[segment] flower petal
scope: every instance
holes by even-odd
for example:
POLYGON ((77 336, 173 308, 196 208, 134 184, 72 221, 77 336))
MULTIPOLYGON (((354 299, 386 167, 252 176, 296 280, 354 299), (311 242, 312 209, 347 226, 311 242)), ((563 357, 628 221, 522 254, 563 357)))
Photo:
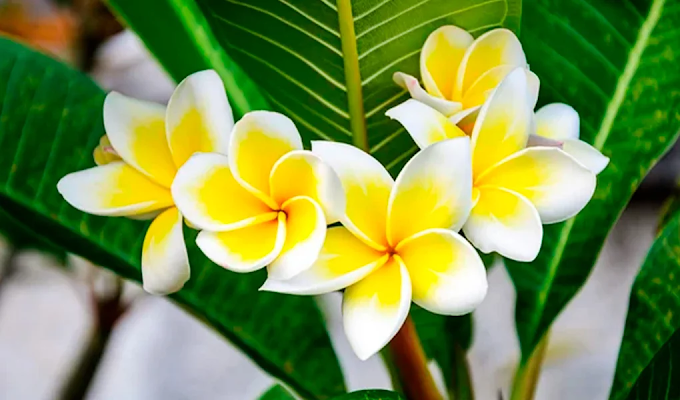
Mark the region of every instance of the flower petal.
POLYGON ((180 290, 190 277, 189 261, 183 235, 183 221, 181 215, 176 207, 171 207, 155 218, 151 224, 145 236, 142 253, 142 270, 143 286, 146 291, 153 294, 168 294, 180 290))
POLYGON ((476 178, 489 168, 500 161, 525 147, 529 136, 533 111, 528 94, 526 74, 523 68, 517 68, 506 77, 486 101, 479 112, 472 134, 472 151, 473 173, 476 178))
POLYGON ((222 81, 217 73, 213 70, 205 70, 193 74, 184 79, 175 90, 168 104, 166 115, 166 131, 167 139, 175 165, 180 168, 194 152, 215 152, 227 155, 230 133, 234 123, 232 112, 222 81))
POLYGON ((269 264, 277 257, 283 248, 286 236, 286 218, 284 213, 279 213, 271 220, 247 226, 236 230, 220 232, 201 231, 196 240, 196 244, 210 260, 228 270, 241 273, 251 272, 260 269, 269 264))
POLYGON ((294 150, 302 150, 303 146, 299 133, 292 120, 280 113, 267 111, 254 111, 247 114, 235 124, 230 140, 229 153, 229 165, 234 176, 244 187, 269 204, 270 200, 270 182, 269 178, 274 164, 285 154, 294 150))
POLYGON ((425 104, 433 108, 446 116, 454 114, 462 110, 462 103, 453 101, 434 96, 426 92, 415 77, 401 72, 396 72, 393 76, 394 82, 401 87, 408 90, 412 98, 425 104))
POLYGON ((408 272, 402 261, 397 256, 392 258, 385 264, 357 283, 347 288, 344 293, 343 304, 343 311, 344 329, 353 350, 361 360, 365 360, 379 351, 396 335, 406 319, 410 308, 411 298, 411 283, 408 272))
POLYGON ((368 246, 357 238, 344 227, 338 226, 327 229, 324 243, 317 259, 311 267, 290 279, 284 281, 272 279, 271 275, 260 289, 275 292, 306 295, 317 295, 343 289, 359 281, 376 269, 384 265, 389 256, 368 246))
POLYGON ((462 100, 464 109, 482 105, 488 97, 504 78, 517 67, 514 65, 499 65, 488 70, 481 75, 469 88, 464 94, 462 100))
POLYGON ((528 262, 534 260, 538 254, 541 246, 543 232, 539 214, 532 204, 523 196, 505 189, 496 187, 484 187, 479 190, 479 198, 463 228, 464 235, 476 248, 485 253, 497 252, 504 257, 519 261, 528 262))
POLYGON ((168 146, 165 131, 165 107, 161 105, 130 98, 115 92, 111 92, 106 97, 103 108, 104 124, 109 141, 119 156, 127 163, 159 184, 169 188, 176 172, 176 168, 168 146))
POLYGON ((90 214, 106 216, 124 216, 139 215, 173 206, 173 200, 169 190, 156 183, 122 161, 117 161, 108 164, 72 173, 65 176, 58 182, 57 189, 67 202, 76 208, 90 214))
POLYGON ((561 103, 553 103, 544 106, 535 113, 534 119, 536 134, 543 137, 558 140, 575 139, 579 139, 579 126, 580 122, 578 113, 571 106, 561 103))
POLYGON ((268 275, 274 279, 286 280, 291 278, 310 267, 318 257, 326 235, 326 223, 323 211, 316 201, 308 197, 300 196, 291 199, 284 204, 282 209, 286 214, 286 235, 284 244, 279 255, 268 267, 268 275))
POLYGON ((454 98, 462 98, 470 87, 486 72, 495 67, 502 65, 510 65, 518 67, 527 67, 526 58, 522 48, 521 44, 515 34, 510 30, 499 28, 487 32, 476 39, 468 48, 460 64, 457 75, 454 94, 454 98))
POLYGON ((432 95, 446 99, 452 99, 453 87, 455 83, 456 73, 458 68, 467 48, 473 43, 473 37, 466 31, 456 26, 448 25, 439 28, 432 32, 427 38, 422 50, 420 60, 420 68, 422 77, 426 90, 432 95))
POLYGON ((462 315, 473 311, 485 297, 487 290, 486 270, 480 256, 470 244, 458 234, 450 230, 444 229, 430 229, 412 237, 401 243, 397 250, 408 270, 412 282, 413 294, 413 302, 434 313, 448 315, 462 315))
POLYGON ((469 138, 463 137, 439 142, 420 151, 406 164, 397 179, 389 200, 387 227, 388 242, 394 247, 405 239, 426 229, 439 228, 460 230, 472 207, 471 200, 472 183, 469 138))
POLYGON ((401 123, 419 147, 422 149, 434 143, 447 139, 467 136, 464 132, 437 110, 425 104, 413 99, 410 99, 386 111, 385 115, 401 123))
POLYGON ((596 184, 596 178, 594 174, 578 162, 574 158, 558 148, 552 147, 532 147, 521 151, 506 159, 492 168, 475 182, 475 187, 492 186, 505 188, 524 196, 536 207, 543 223, 548 224, 563 221, 577 214, 590 200, 594 192, 596 184))
POLYGON ((215 153, 197 153, 190 158, 179 170, 172 186, 172 195, 177 206, 186 219, 195 227, 212 231, 225 231, 239 228, 252 224, 266 216, 265 220, 271 219, 272 209, 240 185, 234 178, 230 170, 228 161, 226 156, 215 153))
POLYGON ((316 201, 323 208, 326 218, 326 224, 336 223, 345 213, 345 194, 339 178, 333 169, 312 152, 305 150, 295 150, 286 154, 279 159, 272 169, 270 177, 271 197, 275 203, 282 205, 288 200, 298 196, 306 196, 316 201))
POLYGON ((599 174, 609 163, 609 158, 603 155, 598 149, 583 141, 575 139, 568 139, 563 142, 562 148, 565 152, 573 157, 581 164, 595 174, 599 174))
POLYGON ((386 231, 385 233, 388 200, 394 181, 387 171, 378 161, 368 154, 353 146, 347 144, 332 142, 312 141, 312 152, 316 154, 336 172, 342 184, 346 199, 346 214, 341 221, 351 232, 367 244, 378 250, 386 250, 387 246, 386 231))

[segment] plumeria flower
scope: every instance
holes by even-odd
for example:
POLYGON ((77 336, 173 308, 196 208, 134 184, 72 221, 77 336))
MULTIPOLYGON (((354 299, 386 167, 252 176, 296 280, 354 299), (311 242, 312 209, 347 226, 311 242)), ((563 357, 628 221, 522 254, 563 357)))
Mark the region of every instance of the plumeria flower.
POLYGON ((447 25, 439 28, 428 36, 422 50, 420 60, 420 71, 425 90, 421 87, 417 79, 410 75, 398 71, 394 76, 395 82, 409 91, 413 98, 434 108, 457 123, 477 111, 489 95, 508 73, 518 67, 524 68, 527 75, 526 81, 530 90, 535 92, 537 97, 539 83, 536 75, 529 71, 525 55, 520 42, 513 32, 501 28, 492 30, 475 39, 467 31, 455 26, 447 25))
MULTIPOLYGON (((512 71, 492 93, 481 107, 471 136, 473 189, 472 194, 473 208, 463 230, 467 239, 484 253, 497 252, 505 257, 520 261, 532 261, 540 250, 543 234, 542 225, 563 221, 577 214, 588 202, 592 196, 596 185, 595 174, 585 167, 573 157, 558 147, 544 146, 526 147, 531 128, 535 95, 527 86, 527 75, 522 68, 512 71)), ((387 111, 387 115, 403 124, 419 147, 425 148, 444 139, 466 135, 441 114, 432 108, 413 100, 407 101, 387 111)))
POLYGON ((344 329, 352 347, 360 359, 365 360, 386 345, 400 329, 408 314, 411 301, 437 314, 459 315, 471 312, 485 297, 487 286, 485 268, 478 254, 471 245, 456 233, 467 219, 471 206, 470 138, 464 137, 439 142, 419 152, 405 166, 395 181, 378 161, 363 151, 346 144, 327 142, 312 142, 312 151, 329 164, 338 174, 346 195, 346 213, 341 219, 343 226, 330 227, 318 259, 311 267, 289 280, 278 280, 270 276, 261 289, 292 294, 314 295, 345 289, 343 304, 344 329))
POLYGON ((156 294, 165 294, 179 290, 189 278, 190 272, 183 236, 182 215, 174 205, 170 189, 178 168, 186 162, 190 155, 198 151, 227 152, 229 133, 233 125, 233 117, 221 79, 213 70, 196 72, 180 83, 173 94, 167 107, 158 104, 132 99, 115 92, 108 94, 104 102, 103 112, 106 134, 94 152, 94 159, 99 166, 66 175, 58 183, 57 188, 66 201, 79 210, 92 214, 106 216, 122 216, 140 219, 153 219, 144 238, 141 263, 144 290, 156 294))
POLYGON ((179 171, 172 186, 172 194, 177 206, 188 221, 201 231, 196 240, 198 247, 216 264, 236 272, 249 272, 268 266, 269 275, 278 279, 288 279, 309 268, 317 258, 326 236, 326 225, 337 221, 344 209, 342 186, 336 174, 312 152, 304 150, 300 136, 293 122, 285 116, 276 112, 256 111, 247 114, 236 123, 231 134, 227 155, 208 153, 195 154, 179 171))
MULTIPOLYGON (((536 112, 534 117, 535 133, 539 137, 538 144, 559 146, 583 165, 594 173, 598 174, 609 164, 609 158, 605 156, 598 150, 586 142, 579 140, 579 127, 580 123, 578 114, 571 106, 561 103, 553 103, 544 106, 536 112), (548 139, 548 141, 541 141, 540 139, 548 139)), ((530 138, 530 143, 536 139, 530 138)))

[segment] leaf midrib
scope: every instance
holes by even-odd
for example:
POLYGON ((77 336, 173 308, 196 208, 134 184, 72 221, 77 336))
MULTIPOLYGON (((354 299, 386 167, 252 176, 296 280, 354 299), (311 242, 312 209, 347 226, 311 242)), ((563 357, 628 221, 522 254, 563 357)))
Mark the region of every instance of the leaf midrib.
MULTIPOLYGON (((646 19, 641 26, 634 45, 629 53, 623 73, 618 79, 614 94, 607 108, 599 130, 593 142, 593 146, 601 151, 610 135, 614 122, 623 103, 644 51, 647 46, 649 39, 661 16, 663 7, 666 0, 653 0, 646 19)), ((537 327, 543 317, 547 297, 552 287, 558 267, 561 262, 570 234, 575 222, 576 216, 563 224, 558 236, 558 241, 548 268, 548 274, 546 283, 540 291, 537 296, 541 305, 541 312, 531 314, 534 315, 532 326, 537 327)), ((523 355, 523 360, 529 356, 523 355)), ((535 342, 536 337, 531 340, 535 342)))
POLYGON ((337 0, 337 7, 339 26, 343 57, 346 89, 347 89, 348 107, 350 118, 350 127, 352 132, 353 144, 357 147, 367 152, 369 151, 363 100, 362 83, 357 46, 351 0, 337 0))

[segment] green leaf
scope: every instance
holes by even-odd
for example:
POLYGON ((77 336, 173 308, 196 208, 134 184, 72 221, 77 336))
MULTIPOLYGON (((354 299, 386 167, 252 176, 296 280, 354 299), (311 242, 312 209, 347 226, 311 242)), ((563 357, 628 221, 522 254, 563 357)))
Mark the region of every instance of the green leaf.
POLYGON ((612 400, 620 400, 632 398, 662 400, 680 398, 680 382, 677 378, 680 364, 680 298, 678 291, 680 284, 680 211, 672 217, 654 242, 634 283, 631 293, 630 303, 610 398, 612 400))
POLYGON ((266 391, 263 395, 259 397, 259 400, 296 400, 295 396, 282 386, 280 384, 276 384, 266 391))
POLYGON ((610 165, 598 176, 597 189, 591 202, 578 216, 564 223, 545 226, 543 247, 537 259, 531 263, 505 262, 517 290, 516 320, 524 364, 559 313, 585 282, 596 260, 608 233, 643 178, 649 170, 676 140, 680 126, 680 74, 676 73, 680 59, 680 43, 675 35, 680 17, 679 3, 664 0, 612 2, 608 0, 575 1, 571 0, 526 0, 524 6, 522 40, 531 68, 541 79, 541 101, 545 103, 557 101, 570 103, 581 115, 581 138, 595 146, 611 159, 610 165))
MULTIPOLYGON (((51 59, 4 38, 0 39, 0 207, 36 232, 40 232, 67 251, 78 254, 129 279, 140 281, 140 255, 144 236, 148 223, 121 218, 106 218, 87 215, 69 206, 56 191, 56 182, 68 173, 93 166, 92 152, 104 132, 102 120, 103 92, 86 77, 51 59)), ((231 273, 209 262, 194 244, 195 232, 185 229, 193 276, 183 289, 172 298, 210 325, 242 350, 264 369, 308 399, 323 399, 344 392, 343 378, 320 314, 312 298, 261 293, 257 290, 264 280, 264 273, 239 275, 231 273)))
POLYGON ((145 45, 177 83, 193 72, 213 68, 223 80, 231 104, 238 118, 250 110, 270 108, 258 88, 241 68, 235 64, 217 42, 207 22, 195 2, 191 0, 107 0, 108 4, 118 16, 139 35, 145 45))
POLYGON ((398 393, 390 391, 384 390, 364 390, 350 393, 333 398, 333 400, 406 400, 403 396, 398 393))
POLYGON ((419 75, 419 53, 427 36, 435 29, 446 24, 459 25, 477 35, 505 23, 511 27, 519 24, 520 0, 429 0, 382 0, 366 1, 328 0, 309 1, 305 0, 198 0, 218 40, 233 59, 242 66, 261 87, 275 109, 293 118, 305 139, 325 139, 352 143, 371 152, 394 174, 417 149, 400 124, 385 117, 386 110, 408 98, 408 94, 393 83, 392 76, 397 70, 419 75))

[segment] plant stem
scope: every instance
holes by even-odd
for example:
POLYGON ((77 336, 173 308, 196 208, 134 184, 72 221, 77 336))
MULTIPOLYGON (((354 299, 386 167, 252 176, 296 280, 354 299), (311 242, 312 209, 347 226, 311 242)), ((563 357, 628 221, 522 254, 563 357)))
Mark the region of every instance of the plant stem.
POLYGON ((122 281, 116 277, 117 286, 114 294, 105 298, 98 298, 93 289, 90 293, 96 320, 86 347, 63 388, 58 399, 63 400, 80 400, 85 398, 98 368, 115 324, 126 308, 121 304, 122 286, 122 281))
POLYGON ((533 400, 534 398, 542 364, 545 354, 547 348, 549 332, 547 331, 534 350, 528 361, 519 367, 515 375, 510 400, 533 400))
POLYGON ((395 368, 404 393, 409 400, 442 400, 442 396, 436 386, 427 366, 427 360, 412 320, 409 315, 399 331, 389 344, 389 348, 391 353, 391 359, 395 368))
POLYGON ((453 376, 453 380, 450 385, 451 386, 450 395, 450 400, 474 400, 474 393, 466 355, 466 350, 458 343, 454 343, 452 372, 453 376))

